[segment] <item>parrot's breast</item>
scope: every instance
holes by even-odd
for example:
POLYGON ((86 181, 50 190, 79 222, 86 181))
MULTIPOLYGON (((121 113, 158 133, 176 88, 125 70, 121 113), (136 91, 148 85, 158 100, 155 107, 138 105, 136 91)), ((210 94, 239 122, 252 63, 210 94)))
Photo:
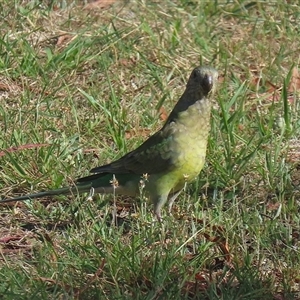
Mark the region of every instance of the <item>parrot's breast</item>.
POLYGON ((200 172, 204 165, 207 145, 207 141, 210 129, 210 110, 211 106, 209 100, 205 99, 200 101, 196 102, 185 111, 181 112, 178 117, 175 124, 173 124, 174 128, 173 134, 171 136, 170 147, 172 155, 171 157, 173 166, 175 166, 172 173, 174 177, 178 178, 178 185, 183 185, 184 182, 193 180, 200 172))

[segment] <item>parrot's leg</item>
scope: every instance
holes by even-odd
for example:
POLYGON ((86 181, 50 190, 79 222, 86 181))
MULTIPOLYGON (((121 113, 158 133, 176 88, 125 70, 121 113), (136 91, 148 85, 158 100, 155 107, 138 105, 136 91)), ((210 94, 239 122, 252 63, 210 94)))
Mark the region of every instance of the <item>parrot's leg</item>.
POLYGON ((182 189, 180 190, 174 194, 172 196, 169 200, 168 211, 170 213, 171 213, 172 207, 174 202, 182 191, 184 189, 182 189))
POLYGON ((167 201, 168 197, 168 194, 163 194, 165 195, 160 195, 155 198, 152 200, 154 204, 154 213, 157 218, 158 221, 161 222, 162 222, 161 211, 161 209, 167 201))

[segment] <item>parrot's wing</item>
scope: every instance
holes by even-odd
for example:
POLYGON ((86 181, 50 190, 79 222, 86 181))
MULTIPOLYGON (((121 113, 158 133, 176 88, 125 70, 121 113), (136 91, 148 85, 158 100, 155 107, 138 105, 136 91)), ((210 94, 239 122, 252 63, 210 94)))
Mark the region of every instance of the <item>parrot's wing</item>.
POLYGON ((109 164, 95 168, 90 171, 92 173, 102 173, 123 174, 128 173, 141 174, 154 174, 173 169, 172 160, 172 146, 171 148, 172 141, 170 135, 170 131, 168 126, 164 126, 164 128, 153 135, 148 139, 141 145, 136 149, 117 160, 109 164))

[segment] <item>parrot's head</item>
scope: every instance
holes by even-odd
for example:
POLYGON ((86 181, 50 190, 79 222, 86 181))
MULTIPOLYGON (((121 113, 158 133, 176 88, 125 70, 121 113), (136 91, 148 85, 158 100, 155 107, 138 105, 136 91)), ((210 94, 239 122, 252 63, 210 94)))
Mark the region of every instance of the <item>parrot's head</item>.
POLYGON ((191 89, 195 92, 197 91, 202 96, 206 97, 211 94, 215 93, 218 77, 218 72, 214 68, 207 66, 199 66, 201 67, 196 67, 192 72, 189 78, 187 85, 187 89, 191 89))
POLYGON ((196 108, 198 113, 205 112, 209 116, 211 105, 211 97, 214 93, 216 89, 218 78, 218 72, 214 68, 206 66, 202 66, 194 69, 191 74, 187 83, 186 88, 183 94, 179 100, 176 104, 174 108, 166 122, 167 124, 177 119, 181 112, 187 111, 190 107, 196 104, 196 108))

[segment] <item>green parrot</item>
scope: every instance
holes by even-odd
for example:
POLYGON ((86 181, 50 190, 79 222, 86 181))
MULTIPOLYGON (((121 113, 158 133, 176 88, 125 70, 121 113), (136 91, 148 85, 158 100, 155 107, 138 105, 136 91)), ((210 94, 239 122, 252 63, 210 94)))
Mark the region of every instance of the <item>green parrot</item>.
POLYGON ((214 68, 204 66, 193 69, 184 92, 161 129, 150 137, 140 146, 117 160, 102 166, 93 168, 90 172, 95 174, 77 179, 75 186, 68 187, 7 199, 2 199, 0 203, 25 200, 61 194, 92 192, 110 194, 134 196, 139 195, 142 183, 146 195, 152 202, 154 206, 154 213, 159 221, 161 218, 161 209, 168 200, 170 194, 169 212, 174 201, 186 183, 190 182, 200 173, 205 161, 207 142, 210 129, 211 101, 217 86, 218 73, 214 68))

